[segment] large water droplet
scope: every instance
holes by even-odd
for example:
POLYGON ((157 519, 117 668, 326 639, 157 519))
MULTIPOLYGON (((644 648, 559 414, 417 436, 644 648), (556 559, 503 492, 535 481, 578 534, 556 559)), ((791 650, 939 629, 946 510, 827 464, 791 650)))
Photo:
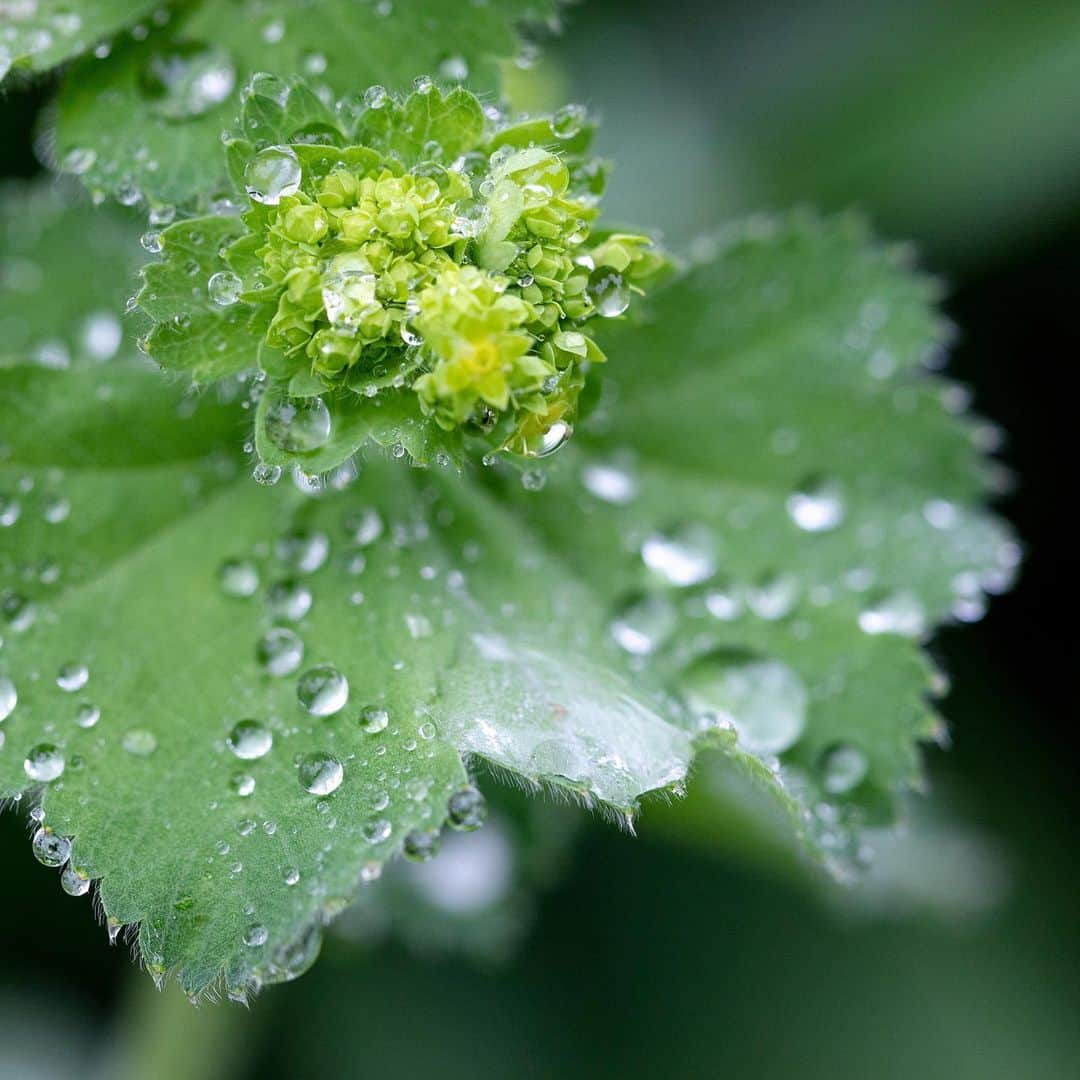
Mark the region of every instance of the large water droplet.
POLYGON ((71 841, 66 837, 55 834, 49 828, 40 828, 34 832, 32 840, 32 850, 36 859, 44 865, 50 867, 59 867, 69 860, 71 848, 71 841))
POLYGON ((301 786, 311 794, 323 796, 333 793, 342 783, 344 772, 342 765, 335 757, 325 752, 317 752, 305 756, 298 765, 298 775, 301 786))
POLYGON ((751 752, 761 754, 778 754, 792 746, 802 734, 806 723, 807 691, 800 677, 787 664, 735 650, 718 650, 699 659, 685 673, 680 684, 684 697, 704 728, 732 726, 737 732, 740 744, 751 752))
POLYGON ((440 832, 436 829, 432 830, 412 830, 406 836, 403 843, 403 853, 408 860, 415 862, 428 862, 437 855, 441 844, 440 832))
POLYGON ((347 679, 341 672, 331 665, 320 665, 306 671, 299 679, 297 685, 297 697, 300 703, 310 714, 323 717, 333 715, 342 709, 348 700, 349 688, 347 679))
POLYGON ((32 780, 45 783, 56 780, 63 774, 65 767, 65 759, 63 753, 54 745, 50 743, 40 743, 33 747, 28 754, 24 762, 24 770, 27 776, 32 780))
POLYGON ((273 733, 259 721, 252 719, 245 719, 235 725, 226 740, 228 747, 236 757, 245 760, 254 760, 264 757, 273 746, 273 733))
POLYGON ((304 644, 297 634, 286 628, 274 628, 260 638, 256 647, 256 658, 259 664, 268 674, 279 677, 293 674, 299 667, 303 659, 304 644))
POLYGON ((207 282, 207 291, 210 299, 219 306, 230 306, 236 303, 242 290, 242 281, 236 274, 230 271, 220 271, 213 274, 207 282))
POLYGON ((221 48, 196 42, 176 42, 153 53, 140 70, 140 87, 156 112, 169 119, 182 120, 201 115, 223 102, 231 93, 235 84, 236 74, 229 52, 221 48))
POLYGON ((73 897, 80 897, 84 895, 90 890, 91 882, 89 878, 82 875, 69 864, 63 870, 60 877, 61 887, 66 894, 73 897))
POLYGON ((326 445, 330 438, 332 420, 328 409, 321 397, 299 398, 278 397, 270 402, 264 415, 265 434, 275 446, 288 452, 306 453, 316 450, 326 445))
POLYGON ((630 303, 630 289, 621 274, 609 267, 599 267, 590 274, 588 289, 589 295, 599 315, 606 318, 613 318, 624 314, 630 303))
POLYGON ((275 145, 263 149, 249 162, 245 171, 245 187, 248 195, 253 201, 266 205, 277 205, 282 197, 294 194, 299 190, 302 177, 302 168, 295 152, 288 146, 275 145))
POLYGON ((89 671, 85 664, 70 661, 62 666, 57 675, 56 682, 60 689, 66 692, 75 692, 85 687, 89 679, 89 671))
POLYGON ((244 937, 244 943, 248 946, 254 948, 264 946, 268 939, 268 931, 266 927, 260 924, 253 924, 246 931, 244 937))

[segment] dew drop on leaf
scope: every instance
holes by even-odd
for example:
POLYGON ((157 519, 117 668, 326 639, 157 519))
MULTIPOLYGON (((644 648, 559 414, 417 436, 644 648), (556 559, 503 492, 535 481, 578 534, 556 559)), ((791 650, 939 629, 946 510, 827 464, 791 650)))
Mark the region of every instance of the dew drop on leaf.
POLYGON ((289 146, 275 145, 261 150, 249 162, 245 171, 245 190, 253 201, 266 205, 277 205, 281 198, 296 193, 299 189, 302 177, 302 168, 295 152, 289 146))
POLYGON ((927 628, 927 616, 924 606, 917 596, 907 591, 896 591, 878 597, 859 613, 858 624, 862 632, 873 635, 890 633, 908 637, 918 637, 925 633, 927 628))
POLYGON ((620 608, 610 624, 610 631, 617 644, 629 654, 641 656, 653 653, 665 643, 674 631, 677 621, 677 614, 674 607, 666 597, 656 594, 646 594, 630 598, 620 608))
POLYGON ((611 318, 621 316, 629 307, 631 296, 630 288, 621 274, 609 267, 602 266, 593 271, 589 278, 588 293, 600 317, 611 318))
POLYGON ((273 733, 256 719, 246 719, 240 721, 234 726, 226 740, 226 744, 236 757, 243 760, 254 760, 264 757, 273 746, 273 733))
POLYGON ((460 831, 472 831, 478 829, 484 822, 487 816, 487 805, 485 797, 478 789, 470 785, 459 789, 450 796, 447 806, 447 819, 451 827, 460 831))
POLYGON ((256 658, 258 663, 268 674, 278 677, 290 675, 298 669, 303 659, 304 647, 302 640, 296 633, 286 628, 279 627, 269 631, 260 638, 256 647, 256 658))
POLYGON ((362 827, 362 833, 367 843, 376 844, 384 842, 392 835, 392 825, 390 821, 384 818, 378 818, 367 821, 362 827))
POLYGON ((834 795, 843 794, 855 788, 866 776, 869 764, 865 752, 851 744, 842 743, 827 749, 822 756, 821 764, 822 786, 827 793, 834 795))
POLYGON ((73 897, 80 897, 85 895, 91 887, 90 879, 81 875, 69 864, 62 872, 60 877, 61 887, 66 894, 73 897))
POLYGON ((222 563, 218 573, 218 578, 223 592, 232 597, 243 598, 252 596, 258 589, 260 581, 258 570, 254 563, 249 560, 231 559, 222 563))
POLYGON ((268 438, 276 447, 287 452, 309 452, 321 448, 329 441, 331 432, 331 415, 321 397, 301 398, 297 399, 281 397, 269 402, 264 418, 265 430, 268 438))
POLYGON ((249 774, 245 773, 236 773, 230 779, 230 788, 235 795, 242 798, 250 797, 254 793, 256 786, 256 779, 249 774))
POLYGON ((641 548, 641 557, 647 567, 673 586, 685 587, 702 583, 716 573, 716 558, 714 541, 710 532, 703 526, 690 524, 665 533, 655 533, 646 538, 641 548))
POLYGON ((210 298, 215 304, 225 307, 236 303, 242 290, 242 283, 240 278, 234 273, 230 271, 218 271, 209 278, 207 285, 207 291, 210 298))
POLYGON ((4 675, 0 675, 0 722, 4 721, 11 715, 18 701, 17 689, 10 678, 4 675))
POLYGON ((228 52, 221 48, 190 41, 173 43, 152 53, 141 68, 139 75, 139 88, 159 115, 171 120, 184 120, 204 114, 223 102, 232 93, 236 78, 235 68, 228 52))
POLYGON ((808 532, 825 532, 836 528, 844 521, 845 505, 841 490, 836 483, 818 478, 814 478, 804 483, 787 498, 786 505, 790 517, 797 527, 808 532))
POLYGON ((244 936, 244 941, 247 946, 252 947, 260 947, 265 944, 268 939, 268 931, 266 927, 260 924, 254 924, 247 929, 244 936))
POLYGON ((32 850, 35 857, 42 864, 49 867, 59 867, 69 860, 71 848, 71 841, 67 838, 56 834, 46 828, 38 828, 32 838, 32 850))
POLYGON ((383 731, 387 728, 389 721, 389 714, 387 710, 375 705, 370 705, 361 710, 358 721, 360 729, 368 734, 375 734, 383 731))
POLYGON ((699 659, 685 672, 680 681, 680 688, 687 703, 704 730, 715 727, 734 727, 742 747, 755 754, 778 754, 794 745, 805 729, 808 695, 802 680, 789 666, 778 661, 735 650, 718 650, 699 659))
POLYGON ((332 665, 320 665, 306 671, 299 679, 297 685, 297 698, 306 711, 312 715, 323 717, 333 715, 342 709, 348 700, 349 688, 347 678, 332 665))
POLYGON ((344 774, 343 766, 335 757, 325 752, 315 752, 302 758, 298 766, 298 775, 301 786, 312 795, 325 796, 334 792, 341 785, 344 774))
POLYGON ((145 729, 133 729, 124 734, 122 741, 122 747, 128 753, 137 757, 148 757, 154 753, 157 748, 157 738, 153 733, 145 729))
POLYGON ((267 604, 270 611, 275 617, 297 622, 303 619, 312 606, 313 598, 311 591, 306 585, 291 579, 275 583, 270 589, 267 596, 267 604))
POLYGON ((28 754, 24 762, 24 770, 27 776, 32 780, 45 783, 56 780, 63 774, 66 762, 63 753, 52 743, 40 743, 33 747, 28 754))
POLYGON ((413 830, 406 835, 403 844, 403 855, 412 862, 428 862, 437 855, 440 847, 441 839, 439 830, 413 830))
POLYGON ((101 714, 100 708, 94 704, 89 702, 84 702, 77 707, 75 718, 76 724, 80 727, 86 729, 93 728, 99 722, 101 714))
POLYGON ((75 662, 70 662, 63 665, 58 672, 56 680, 57 684, 61 690, 70 693, 76 692, 86 686, 89 680, 89 671, 85 664, 75 662))

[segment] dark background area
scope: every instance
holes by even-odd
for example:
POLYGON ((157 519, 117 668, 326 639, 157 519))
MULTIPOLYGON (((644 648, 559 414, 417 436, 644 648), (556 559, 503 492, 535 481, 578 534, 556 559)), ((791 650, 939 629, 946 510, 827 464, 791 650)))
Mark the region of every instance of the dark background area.
MULTIPOLYGON (((506 967, 490 973, 459 959, 416 959, 393 945, 370 954, 330 941, 317 968, 296 985, 272 991, 227 1029, 247 1060, 235 1075, 538 1076, 542 1075, 822 1077, 1072 1077, 1080 1074, 1080 936, 1077 932, 1077 713, 1075 481, 1069 464, 1078 408, 1066 388, 1080 352, 1080 132, 1063 135, 1057 117, 1075 127, 1080 91, 1074 66, 1070 100, 1058 100, 1061 57, 1080 55, 1080 21, 1068 5, 888 3, 844 4, 653 4, 594 0, 570 13, 571 33, 539 70, 522 74, 523 94, 570 94, 606 117, 604 149, 624 162, 612 193, 617 210, 647 221, 654 207, 674 244, 740 210, 797 203, 861 207, 891 236, 911 238, 952 287, 946 306, 960 333, 947 371, 973 388, 975 409, 1002 424, 1009 438, 1001 456, 1019 479, 998 507, 1014 524, 1028 553, 1018 586, 975 625, 945 630, 934 645, 954 683, 944 707, 955 746, 927 753, 932 785, 999 844, 1012 876, 1012 892, 997 911, 959 924, 927 918, 843 919, 795 887, 649 830, 635 841, 598 824, 588 828, 565 881, 543 900, 533 934, 506 967), (918 159, 925 166, 917 186, 896 189, 918 159), (971 119, 940 132, 942 116, 971 119), (663 187, 661 166, 679 175, 663 187)), ((5 928, 0 980, 0 1037, 11 1047, 35 1050, 35 1075, 56 1076, 100 1060, 101 1046, 144 1008, 126 950, 106 948, 104 930, 33 861, 20 815, 0 815, 0 918, 5 928)), ((0 97, 1 170, 10 177, 38 174, 31 136, 50 87, 45 80, 0 97)), ((221 1023, 205 1008, 182 1022, 210 1046, 221 1023)))

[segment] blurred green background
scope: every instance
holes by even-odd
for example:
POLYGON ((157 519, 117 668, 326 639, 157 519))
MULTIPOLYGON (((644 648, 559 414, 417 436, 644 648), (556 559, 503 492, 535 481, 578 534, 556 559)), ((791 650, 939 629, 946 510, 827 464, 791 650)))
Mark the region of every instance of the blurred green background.
MULTIPOLYGON (((564 37, 542 41, 542 60, 511 75, 518 103, 537 107, 569 98, 592 106, 603 119, 600 150, 618 161, 608 205, 613 217, 656 225, 677 249, 736 214, 797 203, 864 209, 883 234, 910 240, 952 287, 946 307, 961 331, 949 371, 973 386, 975 407, 1002 423, 1011 438, 1002 455, 1021 480, 1001 504, 1025 538, 1029 560, 1019 587, 976 626, 945 632, 934 648, 954 681, 946 706, 955 746, 928 754, 931 790, 994 849, 1010 884, 996 907, 969 913, 845 914, 801 887, 740 862, 704 835, 685 841, 669 813, 647 813, 637 840, 593 821, 585 830, 561 879, 538 900, 534 926, 516 951, 486 963, 330 938, 317 967, 297 983, 265 993, 249 1014, 234 1006, 193 1010, 177 995, 158 996, 80 904, 34 863, 20 816, 0 815, 0 919, 5 927, 0 973, 0 1077, 120 1076, 597 1077, 1047 1078, 1080 1076, 1080 936, 1077 932, 1077 763, 1074 550, 1066 517, 1076 483, 1063 475, 1075 418, 1061 385, 1077 355, 1080 290, 1080 4, 1072 2, 895 0, 711 3, 589 0, 568 10, 564 37)), ((31 135, 50 87, 45 83, 11 90, 0 103, 5 173, 34 173, 31 135)))

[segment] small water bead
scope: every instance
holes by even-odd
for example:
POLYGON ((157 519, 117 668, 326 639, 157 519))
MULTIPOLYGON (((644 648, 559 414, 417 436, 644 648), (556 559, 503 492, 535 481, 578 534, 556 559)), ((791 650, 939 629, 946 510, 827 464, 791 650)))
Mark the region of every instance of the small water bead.
POLYGON ((304 644, 297 634, 286 628, 273 628, 260 638, 256 647, 256 658, 258 663, 267 673, 276 677, 288 676, 298 670, 304 656, 304 644))
POLYGON ((836 528, 844 521, 845 505, 843 495, 838 484, 817 477, 804 484, 786 499, 786 507, 789 515, 797 527, 809 532, 825 532, 836 528))
POLYGON ((326 796, 337 790, 343 781, 344 769, 340 762, 327 752, 316 752, 303 757, 298 765, 298 775, 301 786, 309 793, 320 796, 326 796))
POLYGON ((90 879, 82 875, 69 864, 61 873, 60 879, 61 887, 66 894, 73 897, 80 897, 85 895, 89 892, 91 885, 90 879))
POLYGON ((896 591, 880 596, 858 614, 858 625, 863 632, 872 635, 889 633, 913 638, 922 636, 928 630, 928 621, 925 608, 920 600, 914 593, 907 591, 896 591))
POLYGON ((63 665, 58 672, 56 680, 57 684, 61 690, 71 693, 80 690, 86 686, 89 680, 89 671, 85 664, 75 662, 70 662, 63 665))
POLYGON ((406 835, 403 844, 403 855, 412 862, 428 862, 438 854, 441 844, 441 836, 439 830, 413 830, 406 835))
POLYGON ((334 715, 344 707, 348 699, 349 687, 346 677, 332 665, 326 664, 309 669, 301 676, 297 684, 297 698, 306 711, 312 715, 323 717, 334 715))
POLYGON ((623 315, 629 307, 631 296, 631 290, 621 274, 609 267, 599 267, 589 276, 588 293, 598 314, 605 318, 613 318, 623 315))
POLYGON ((485 797, 476 787, 469 785, 458 790, 450 796, 447 806, 447 819, 452 828, 459 831, 473 831, 481 827, 486 819, 488 810, 485 797))
POLYGON ((299 189, 302 177, 302 168, 295 152, 289 146, 275 145, 262 150, 248 163, 245 173, 245 190, 252 200, 264 205, 276 206, 282 198, 296 193, 299 189))
POLYGON ((268 464, 260 461, 254 467, 252 471, 252 476, 255 481, 264 486, 274 486, 279 482, 282 474, 282 470, 280 466, 268 464))
POLYGON ((371 545, 381 536, 384 530, 383 520, 378 511, 372 508, 366 508, 348 516, 344 523, 344 528, 352 542, 362 547, 371 545))
POLYGON ((329 540, 325 533, 295 530, 279 538, 275 545, 275 556, 291 569, 306 574, 313 573, 322 567, 328 558, 330 549, 329 540))
POLYGON ((392 825, 390 821, 384 818, 378 818, 367 821, 362 827, 362 833, 367 843, 378 844, 386 841, 392 835, 392 825))
POLYGON ((274 584, 270 589, 267 596, 267 604, 272 616, 294 622, 298 622, 306 616, 312 606, 313 598, 311 591, 306 585, 291 579, 274 584))
POLYGON ((303 72, 308 75, 320 75, 326 72, 328 65, 327 57, 321 52, 313 51, 305 54, 301 60, 303 72))
POLYGON ((44 783, 52 782, 62 776, 66 764, 64 754, 52 743, 40 743, 32 748, 24 761, 24 771, 31 780, 44 783))
POLYGON ((330 439, 332 422, 330 412, 321 397, 306 398, 279 397, 270 402, 263 417, 266 435, 275 446, 287 452, 310 452, 325 446, 330 439))
POLYGON ((774 574, 767 574, 745 591, 746 601, 751 611, 760 618, 771 621, 783 618, 793 610, 799 595, 799 585, 797 580, 790 575, 774 574))
POLYGON ((299 869, 293 866, 288 866, 282 872, 282 879, 285 885, 291 887, 299 883, 301 876, 299 869))
POLYGON ((223 592, 230 596, 238 598, 248 598, 255 594, 259 587, 260 581, 258 569, 251 560, 243 559, 231 559, 223 562, 218 572, 218 578, 223 592))
POLYGON ((0 675, 0 723, 5 720, 13 713, 18 701, 17 689, 11 679, 5 675, 0 675))
POLYGON ((250 797, 254 792, 256 788, 256 779, 249 774, 245 773, 236 773, 230 779, 230 788, 233 793, 239 797, 244 798, 250 797))
POLYGON ((539 469, 529 469, 524 471, 521 476, 521 483, 523 488, 528 491, 541 491, 546 485, 546 473, 539 469))
POLYGON ((133 729, 124 734, 121 743, 123 749, 128 753, 137 757, 150 757, 156 750, 158 745, 156 736, 151 732, 145 729, 133 729))
POLYGON ((93 167, 97 159, 97 152, 92 148, 76 146, 66 152, 63 158, 62 165, 63 171, 75 175, 84 175, 93 167))
POLYGON ((21 505, 17 499, 10 495, 0 494, 0 527, 11 527, 18 521, 21 514, 21 505))
POLYGON ((267 928, 260 924, 254 924, 246 930, 244 937, 244 943, 249 947, 255 948, 265 945, 268 939, 269 935, 267 928))
POLYGON ((648 655, 656 651, 669 639, 677 624, 677 611, 666 597, 656 594, 634 596, 624 603, 610 624, 610 631, 617 644, 628 653, 638 656, 648 655))
POLYGON ((851 744, 841 743, 826 750, 821 760, 822 786, 828 794, 835 795, 847 793, 859 785, 867 775, 869 764, 867 757, 863 751, 851 744))
POLYGON ((385 730, 389 723, 389 714, 387 710, 375 705, 369 705, 362 710, 358 719, 358 723, 361 730, 368 734, 376 734, 385 730))
POLYGON ((101 714, 100 708, 92 703, 84 702, 76 709, 75 720, 77 725, 82 728, 87 729, 93 728, 99 722, 101 714))
POLYGON ((210 298, 215 304, 224 307, 230 306, 236 303, 242 290, 242 282, 238 275, 230 271, 218 271, 209 278, 207 285, 207 291, 210 298))
POLYGON ((183 120, 205 114, 228 98, 235 86, 236 72, 229 53, 225 49, 196 42, 176 42, 153 53, 140 70, 139 80, 140 88, 158 114, 170 120, 183 120))
POLYGON ((66 497, 58 495, 50 495, 45 499, 43 507, 43 519, 50 524, 59 524, 65 521, 69 517, 71 509, 71 503, 66 497))
POLYGON ((797 674, 785 664, 738 650, 718 650, 699 659, 684 674, 679 685, 689 706, 704 728, 733 725, 744 748, 756 754, 778 754, 794 745, 805 728, 808 697, 805 686, 797 674))
POLYGON ((156 230, 145 232, 140 238, 140 244, 146 251, 152 254, 159 254, 163 249, 163 240, 161 232, 156 230))
POLYGON ((415 78, 413 82, 413 88, 416 93, 423 94, 427 94, 431 92, 434 86, 432 78, 428 75, 422 75, 415 78))
POLYGON ((387 102, 389 96, 386 88, 380 85, 373 85, 366 90, 363 95, 363 103, 366 108, 371 109, 380 109, 384 107, 387 102))
POLYGON ((72 845, 70 839, 56 834, 47 828, 38 828, 32 838, 32 850, 35 857, 42 864, 49 867, 60 867, 69 860, 72 845))
POLYGON ((550 123, 552 134, 558 139, 564 140, 571 139, 578 135, 585 123, 587 114, 585 108, 578 104, 568 104, 557 110, 552 117, 550 123))
POLYGON ((103 311, 88 316, 81 328, 81 345, 91 359, 103 362, 115 356, 119 350, 123 337, 123 331, 119 320, 111 312, 103 311))
POLYGON ((227 737, 226 744, 236 757, 242 760, 256 760, 265 756, 273 746, 273 733, 265 726, 255 719, 246 719, 238 722, 227 737))
POLYGON ((630 503, 638 495, 638 483, 634 475, 625 469, 613 464, 594 463, 586 466, 582 472, 582 482, 587 491, 596 498, 614 505, 624 505, 630 503))
POLYGON ((671 584, 678 587, 686 587, 702 583, 714 575, 717 567, 714 537, 703 525, 686 525, 665 533, 654 533, 645 540, 641 548, 641 557, 647 567, 671 584))

